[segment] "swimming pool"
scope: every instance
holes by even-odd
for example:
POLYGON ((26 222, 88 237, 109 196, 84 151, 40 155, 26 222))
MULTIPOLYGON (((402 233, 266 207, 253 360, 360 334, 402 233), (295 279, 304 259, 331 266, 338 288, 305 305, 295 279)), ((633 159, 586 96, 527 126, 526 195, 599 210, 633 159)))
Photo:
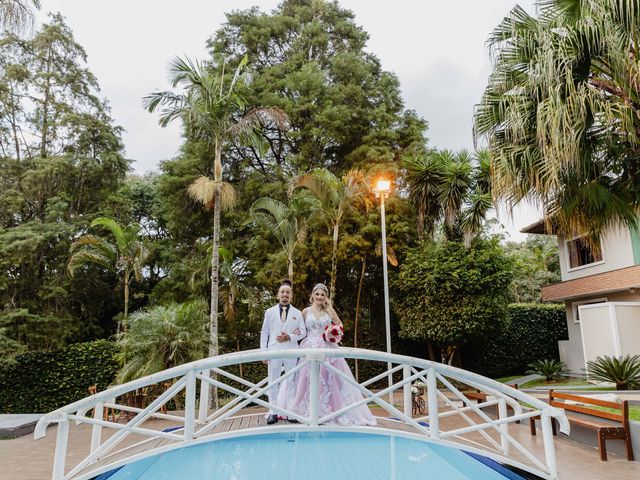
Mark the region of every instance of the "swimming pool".
POLYGON ((99 476, 96 480, 207 480, 295 480, 345 479, 354 480, 418 480, 422 479, 445 480, 524 480, 521 476, 488 459, 446 446, 402 437, 346 432, 282 432, 222 439, 170 451, 137 461, 115 470, 99 476))

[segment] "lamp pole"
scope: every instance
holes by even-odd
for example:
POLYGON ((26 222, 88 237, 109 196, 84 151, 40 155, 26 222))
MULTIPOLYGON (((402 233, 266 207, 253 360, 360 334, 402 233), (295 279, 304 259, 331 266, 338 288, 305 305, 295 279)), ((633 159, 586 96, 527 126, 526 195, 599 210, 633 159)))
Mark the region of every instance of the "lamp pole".
MULTIPOLYGON (((386 338, 386 345, 387 353, 391 353, 391 335, 388 279, 386 228, 385 201, 389 194, 391 181, 387 180, 378 180, 375 190, 375 194, 380 197, 381 211, 382 250, 383 273, 384 293, 385 322, 386 338)), ((392 373, 388 373, 388 380, 389 388, 393 385, 392 373)), ((393 391, 389 391, 389 404, 394 405, 393 395, 393 391)), ((387 365, 389 372, 392 367, 389 361, 387 365)))

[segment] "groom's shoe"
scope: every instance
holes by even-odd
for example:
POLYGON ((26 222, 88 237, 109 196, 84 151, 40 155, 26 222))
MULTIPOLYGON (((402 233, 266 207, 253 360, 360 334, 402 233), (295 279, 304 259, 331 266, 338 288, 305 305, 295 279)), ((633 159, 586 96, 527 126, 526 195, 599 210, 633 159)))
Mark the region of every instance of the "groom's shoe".
POLYGON ((296 424, 300 422, 299 421, 295 419, 291 418, 287 418, 287 421, 290 423, 296 424))
POLYGON ((272 414, 268 416, 267 420, 267 424, 272 425, 270 424, 274 424, 278 422, 278 416, 274 414, 272 414))

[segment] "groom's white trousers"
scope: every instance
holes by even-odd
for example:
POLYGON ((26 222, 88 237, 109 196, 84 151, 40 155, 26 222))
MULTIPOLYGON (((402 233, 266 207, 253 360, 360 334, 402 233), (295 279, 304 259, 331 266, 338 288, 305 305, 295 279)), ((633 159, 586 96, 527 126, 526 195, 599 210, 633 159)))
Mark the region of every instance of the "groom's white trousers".
MULTIPOLYGON (((282 370, 284 367, 284 374, 296 366, 298 360, 297 358, 289 359, 270 359, 268 366, 268 381, 270 386, 273 385, 273 388, 269 388, 268 393, 268 400, 270 405, 275 405, 277 402, 279 390, 283 383, 282 381, 275 386, 274 383, 279 379, 282 374, 282 370)), ((271 407, 269 410, 269 414, 277 414, 271 407)))

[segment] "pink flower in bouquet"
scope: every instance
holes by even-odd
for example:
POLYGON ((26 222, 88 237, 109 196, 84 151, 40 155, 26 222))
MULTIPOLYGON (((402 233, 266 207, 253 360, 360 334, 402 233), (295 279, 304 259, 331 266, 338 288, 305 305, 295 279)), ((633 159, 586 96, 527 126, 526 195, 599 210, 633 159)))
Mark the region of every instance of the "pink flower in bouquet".
POLYGON ((338 343, 342 340, 343 334, 343 328, 332 324, 325 327, 325 331, 323 335, 325 341, 332 343, 338 343))

